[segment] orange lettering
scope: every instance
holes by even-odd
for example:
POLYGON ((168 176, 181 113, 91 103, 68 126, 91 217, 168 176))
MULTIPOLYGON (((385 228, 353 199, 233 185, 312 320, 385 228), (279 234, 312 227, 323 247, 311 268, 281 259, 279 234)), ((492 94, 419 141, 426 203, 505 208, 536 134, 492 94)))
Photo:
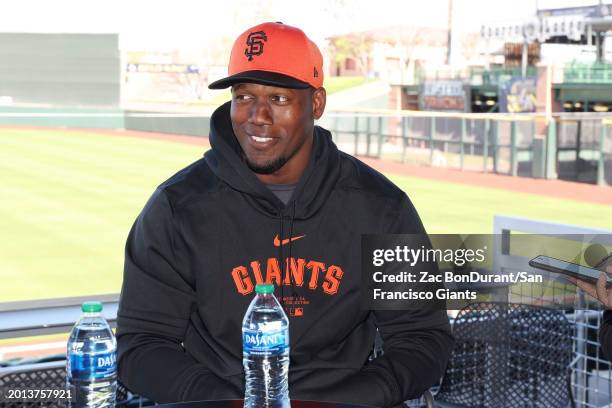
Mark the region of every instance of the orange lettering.
POLYGON ((325 270, 325 264, 321 262, 315 261, 309 261, 307 265, 307 268, 311 269, 311 278, 309 282, 309 289, 313 290, 317 288, 318 284, 318 278, 320 269, 321 270, 325 270))
POLYGON ((254 286, 252 281, 248 274, 246 267, 242 266, 237 266, 232 271, 232 276, 236 285, 238 292, 244 295, 250 294, 253 290, 254 286))
POLYGON ((327 267, 325 263, 313 260, 307 261, 303 258, 288 258, 284 259, 284 271, 280 269, 280 264, 277 258, 272 257, 267 259, 266 263, 265 280, 262 271, 262 266, 260 260, 252 260, 249 265, 250 269, 246 266, 238 266, 233 269, 231 273, 238 292, 243 295, 247 295, 253 292, 256 284, 265 283, 275 284, 277 286, 283 285, 288 286, 294 284, 299 287, 303 287, 305 282, 305 268, 309 269, 310 275, 308 282, 308 288, 315 291, 318 287, 321 274, 324 274, 323 281, 321 287, 324 292, 329 295, 335 295, 338 291, 340 283, 344 273, 341 267, 334 265, 327 267), (252 271, 253 276, 249 276, 252 271))
POLYGON ((261 265, 259 261, 255 260, 250 263, 250 264, 255 276, 255 280, 257 284, 261 284, 264 283, 261 271, 261 265))
POLYGON ((343 275, 343 270, 339 267, 335 265, 331 265, 327 270, 325 278, 325 282, 323 282, 322 287, 324 292, 330 295, 334 295, 337 293, 340 281, 343 275))
POLYGON ((266 283, 273 283, 272 280, 274 280, 276 285, 280 287, 281 281, 281 276, 279 264, 277 258, 268 258, 267 267, 266 279, 266 283))
POLYGON ((295 258, 286 258, 286 270, 284 282, 285 285, 291 285, 291 274, 293 277, 293 283, 297 286, 302 287, 304 279, 304 270, 305 260, 299 257, 296 262, 295 258))

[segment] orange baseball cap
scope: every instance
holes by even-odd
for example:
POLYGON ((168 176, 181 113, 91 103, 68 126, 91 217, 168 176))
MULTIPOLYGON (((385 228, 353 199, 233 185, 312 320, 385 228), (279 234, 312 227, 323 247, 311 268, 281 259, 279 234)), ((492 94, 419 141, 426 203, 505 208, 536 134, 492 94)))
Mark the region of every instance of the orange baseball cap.
POLYGON ((238 83, 255 83, 280 87, 305 89, 309 87, 320 88, 323 84, 322 55, 317 46, 300 29, 277 22, 269 22, 258 25, 247 30, 240 35, 233 44, 228 69, 228 77, 215 81, 209 85, 209 89, 222 89, 238 83))

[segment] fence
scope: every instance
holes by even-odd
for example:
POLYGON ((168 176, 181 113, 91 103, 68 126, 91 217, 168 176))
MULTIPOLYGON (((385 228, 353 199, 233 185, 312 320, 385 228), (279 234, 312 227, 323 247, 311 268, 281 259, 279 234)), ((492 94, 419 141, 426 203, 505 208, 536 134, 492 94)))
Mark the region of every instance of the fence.
POLYGON ((587 83, 593 83, 610 84, 612 81, 612 65, 603 63, 583 64, 585 63, 575 63, 573 64, 569 64, 564 67, 564 82, 569 83, 578 83, 582 84, 587 83))
POLYGON ((154 111, 92 108, 35 107, 7 107, 0 107, 0 126, 28 126, 58 128, 111 129, 120 129, 150 132, 206 137, 209 133, 210 111, 178 112, 174 113, 154 111))
MULTIPOLYGON (((555 114, 550 121, 540 114, 484 114, 364 109, 327 112, 318 123, 331 131, 336 142, 342 150, 353 154, 422 165, 540 178, 561 179, 612 186, 612 118, 594 114, 555 114)), ((0 126, 22 125, 48 127, 121 129, 207 137, 209 130, 210 112, 171 113, 113 110, 74 109, 66 111, 60 108, 16 108, 5 107, 0 109, 0 126)))
MULTIPOLYGON (((568 180, 612 186, 612 118, 596 114, 556 114, 548 121, 544 116, 532 114, 485 114, 364 109, 355 109, 348 111, 333 111, 326 114, 318 123, 330 130, 339 148, 351 154, 420 165, 496 173, 505 175, 568 180)), ((5 108, 0 110, 0 126, 29 126, 83 128, 110 128, 207 137, 209 130, 210 113, 189 113, 168 113, 114 110, 96 111, 89 109, 74 109, 67 111, 57 108, 5 108)))
POLYGON ((569 114, 555 114, 548 123, 544 116, 532 114, 484 114, 356 109, 348 111, 336 111, 326 114, 319 124, 331 130, 336 142, 340 148, 353 154, 430 166, 487 172, 517 176, 544 178, 559 178, 576 181, 612 185, 612 120, 599 115, 569 114))
POLYGON ((612 168, 610 168, 612 161, 612 125, 612 119, 605 119, 602 120, 600 133, 598 162, 597 167, 597 184, 603 185, 604 184, 612 184, 610 180, 612 173, 612 168))
MULTIPOLYGON (((513 77, 522 76, 522 67, 500 67, 498 68, 470 67, 465 69, 440 69, 430 72, 420 69, 415 69, 415 83, 421 83, 427 80, 443 80, 450 79, 466 81, 471 85, 477 86, 480 85, 494 85, 496 86, 513 77)), ((528 66, 526 72, 527 76, 537 76, 538 67, 534 66, 528 66)))
POLYGON ((601 185, 612 184, 612 132, 612 119, 580 114, 576 115, 568 114, 556 118, 557 134, 557 167, 559 178, 585 182, 593 182, 601 185))
MULTIPOLYGON (((24 301, 8 302, 0 303, 0 339, 7 339, 70 332, 75 322, 81 316, 81 306, 84 301, 94 300, 103 302, 105 307, 103 314, 113 328, 115 325, 119 294, 106 294, 94 296, 24 301)), ((2 356, 0 352, 0 361, 2 356)))
MULTIPOLYGON (((600 354, 597 332, 601 323, 601 308, 598 303, 590 302, 582 291, 578 291, 573 310, 565 310, 569 321, 574 325, 573 344, 573 351, 576 358, 572 367, 572 387, 577 406, 593 408, 612 404, 612 372, 610 362, 600 354)), ((541 234, 551 238, 560 237, 567 239, 570 235, 585 242, 592 243, 597 243, 608 247, 612 245, 612 232, 608 231, 514 217, 502 216, 496 216, 494 220, 494 234, 500 234, 509 245, 511 233, 541 234)), ((505 271, 522 270, 528 259, 512 254, 507 250, 503 250, 496 253, 494 271, 505 271)), ((520 302, 531 303, 537 296, 523 292, 521 293, 508 293, 520 302)), ((559 291, 565 291, 570 290, 576 293, 576 289, 571 285, 559 283, 559 291)))

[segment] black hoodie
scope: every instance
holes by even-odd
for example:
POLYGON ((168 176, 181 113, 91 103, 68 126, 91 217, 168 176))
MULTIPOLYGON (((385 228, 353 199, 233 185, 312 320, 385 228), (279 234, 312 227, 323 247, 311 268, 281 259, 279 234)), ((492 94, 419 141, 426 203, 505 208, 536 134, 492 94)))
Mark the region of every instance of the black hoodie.
POLYGON ((203 158, 184 169, 158 187, 135 222, 126 244, 124 277, 117 322, 119 378, 132 391, 161 402, 213 399, 242 399, 244 390, 244 374, 242 365, 241 322, 254 293, 254 284, 268 280, 277 286, 275 293, 286 309, 290 320, 290 398, 298 400, 321 400, 389 406, 420 395, 441 377, 453 344, 446 312, 404 311, 369 311, 360 309, 360 255, 361 233, 424 233, 422 224, 407 195, 382 175, 351 156, 337 150, 328 131, 315 126, 313 155, 290 201, 285 205, 246 167, 231 126, 228 103, 216 110, 211 119, 210 149, 203 158), (384 355, 368 364, 377 326, 384 341, 384 355))
POLYGON ((602 320, 599 331, 599 335, 600 343, 604 356, 610 361, 612 361, 612 310, 605 310, 603 314, 602 320))

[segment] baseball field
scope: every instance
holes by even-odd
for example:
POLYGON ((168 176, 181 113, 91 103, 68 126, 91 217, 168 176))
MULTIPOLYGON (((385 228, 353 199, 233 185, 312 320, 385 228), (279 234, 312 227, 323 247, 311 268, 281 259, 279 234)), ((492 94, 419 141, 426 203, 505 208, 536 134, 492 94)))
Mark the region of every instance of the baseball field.
MULTIPOLYGON (((178 170, 201 157, 207 146, 204 140, 184 138, 188 143, 123 132, 2 127, 0 135, 0 302, 118 292, 121 284, 124 243, 131 225, 154 188, 178 170)), ((491 233, 494 214, 502 214, 599 228, 612 229, 611 206, 600 203, 472 185, 393 173, 386 174, 410 195, 429 233, 491 233)))

